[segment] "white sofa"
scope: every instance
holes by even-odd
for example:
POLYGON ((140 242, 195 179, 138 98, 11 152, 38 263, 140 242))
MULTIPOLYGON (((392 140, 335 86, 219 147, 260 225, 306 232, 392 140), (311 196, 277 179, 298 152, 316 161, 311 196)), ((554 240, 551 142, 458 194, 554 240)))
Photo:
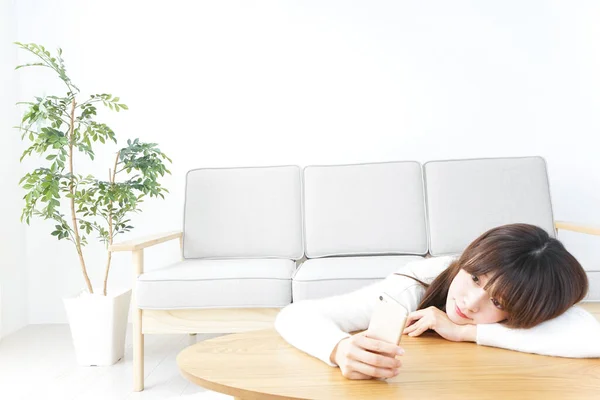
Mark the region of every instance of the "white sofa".
MULTIPOLYGON (((518 157, 417 162, 407 161, 325 166, 283 166, 236 168, 207 168, 188 171, 183 231, 112 245, 111 251, 132 251, 134 263, 134 391, 143 390, 143 334, 155 333, 237 332, 270 327, 280 308, 295 301, 344 293, 382 279, 402 265, 419 258, 460 253, 471 241, 489 228, 507 223, 522 222, 538 225, 554 237, 558 228, 600 235, 600 229, 554 220, 545 160, 540 157, 518 157), (143 248, 176 238, 182 245, 182 260, 158 270, 143 272, 143 248)), ((589 299, 600 300, 600 271, 588 271, 590 282, 589 299)))

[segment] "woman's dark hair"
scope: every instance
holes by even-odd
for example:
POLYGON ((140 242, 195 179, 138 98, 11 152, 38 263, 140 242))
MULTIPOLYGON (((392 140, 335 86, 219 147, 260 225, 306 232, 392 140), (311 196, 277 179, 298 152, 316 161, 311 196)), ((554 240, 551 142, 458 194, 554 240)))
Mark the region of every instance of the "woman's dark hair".
POLYGON ((501 226, 488 230, 472 242, 454 262, 428 285, 422 282, 426 287, 426 291, 418 309, 434 306, 441 309, 445 309, 447 294, 452 281, 460 269, 477 276, 488 274, 489 280, 484 288, 489 291, 490 296, 498 299, 508 314, 506 325, 515 328, 529 328, 547 320, 557 317, 573 305, 584 298, 588 290, 588 278, 583 268, 573 255, 569 253, 558 239, 550 237, 544 229, 529 224, 517 223, 501 226))

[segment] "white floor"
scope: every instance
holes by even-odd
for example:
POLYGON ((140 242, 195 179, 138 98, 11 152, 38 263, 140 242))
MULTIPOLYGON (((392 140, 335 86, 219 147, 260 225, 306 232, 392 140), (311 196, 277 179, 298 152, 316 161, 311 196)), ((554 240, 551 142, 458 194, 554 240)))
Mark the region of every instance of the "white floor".
MULTIPOLYGON (((232 399, 232 397, 208 391, 187 381, 180 375, 175 360, 177 353, 192 343, 190 335, 145 335, 145 391, 134 393, 132 389, 132 356, 131 325, 128 329, 124 359, 109 367, 81 367, 77 365, 68 325, 57 324, 55 325, 30 325, 0 341, 0 400, 54 399, 59 400, 149 400, 178 399, 219 400, 232 399)), ((195 340, 202 340, 220 335, 198 335, 195 340)))

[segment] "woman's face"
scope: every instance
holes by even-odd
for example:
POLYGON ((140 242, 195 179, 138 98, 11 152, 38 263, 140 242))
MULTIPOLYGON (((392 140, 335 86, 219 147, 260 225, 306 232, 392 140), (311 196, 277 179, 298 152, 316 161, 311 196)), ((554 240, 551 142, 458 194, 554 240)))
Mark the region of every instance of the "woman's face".
POLYGON ((453 280, 449 288, 446 304, 446 312, 451 321, 459 325, 470 324, 488 324, 503 321, 508 317, 508 313, 502 309, 502 306, 497 299, 493 299, 490 295, 484 288, 489 278, 484 275, 475 277, 461 268, 453 280))

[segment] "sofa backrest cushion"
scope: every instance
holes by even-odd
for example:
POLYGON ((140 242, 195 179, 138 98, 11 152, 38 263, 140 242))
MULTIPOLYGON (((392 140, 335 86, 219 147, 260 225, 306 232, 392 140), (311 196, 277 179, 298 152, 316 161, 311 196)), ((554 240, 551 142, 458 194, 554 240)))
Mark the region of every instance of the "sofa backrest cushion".
POLYGON ((313 258, 331 256, 391 254, 406 254, 423 255, 427 253, 427 240, 424 201, 422 171, 420 163, 412 161, 344 165, 310 166, 304 167, 304 201, 306 258, 313 258))
POLYGON ((185 258, 276 258, 299 259, 303 257, 301 168, 297 166, 275 166, 271 167, 227 168, 211 168, 197 169, 189 171, 186 178, 186 199, 184 209, 184 231, 183 252, 185 258))
POLYGON ((546 230, 552 237, 556 237, 545 159, 539 157, 521 157, 434 161, 424 163, 424 175, 429 237, 429 250, 432 256, 461 253, 470 242, 489 229, 501 225, 520 222, 536 225, 546 230))

